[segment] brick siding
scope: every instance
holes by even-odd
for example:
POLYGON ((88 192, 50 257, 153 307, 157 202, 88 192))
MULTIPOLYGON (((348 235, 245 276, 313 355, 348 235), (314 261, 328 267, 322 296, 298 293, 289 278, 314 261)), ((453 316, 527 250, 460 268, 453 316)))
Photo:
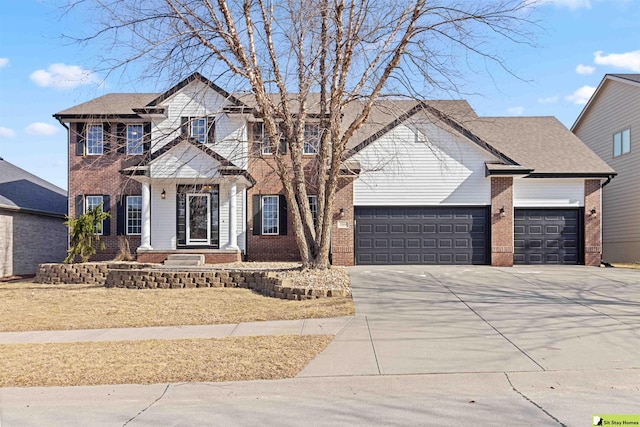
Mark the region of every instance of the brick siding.
MULTIPOLYGON (((111 123, 111 131, 108 135, 105 131, 105 137, 110 142, 111 148, 109 153, 101 155, 93 155, 75 156, 76 129, 72 123, 69 134, 71 147, 69 151, 69 216, 75 216, 75 201, 77 195, 110 195, 110 235, 101 236, 101 240, 105 245, 105 250, 98 250, 96 254, 91 257, 91 261, 108 260, 113 259, 118 252, 119 246, 117 232, 117 197, 123 195, 141 195, 141 184, 120 173, 122 169, 137 164, 143 157, 123 154, 117 152, 117 141, 115 133, 116 123, 111 123)), ((140 236, 126 236, 132 254, 135 254, 140 242, 140 236)))
POLYGON ((60 262, 66 257, 67 241, 67 231, 62 218, 4 210, 0 210, 0 217, 0 261, 0 278, 15 275, 28 275, 35 274, 39 263, 60 262))
POLYGON ((513 266, 513 230, 514 226, 513 219, 513 177, 491 177, 491 210, 490 214, 491 220, 491 266, 513 266), (504 215, 500 213, 500 209, 504 207, 504 215))

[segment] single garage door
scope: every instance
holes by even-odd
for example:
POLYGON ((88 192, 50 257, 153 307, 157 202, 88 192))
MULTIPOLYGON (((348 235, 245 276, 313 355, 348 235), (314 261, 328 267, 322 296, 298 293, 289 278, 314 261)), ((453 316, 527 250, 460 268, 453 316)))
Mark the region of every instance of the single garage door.
POLYGON ((355 256, 357 265, 380 264, 487 264, 489 260, 488 207, 446 207, 355 207, 355 256))
POLYGON ((519 264, 581 264, 581 209, 515 209, 514 218, 514 263, 519 264))

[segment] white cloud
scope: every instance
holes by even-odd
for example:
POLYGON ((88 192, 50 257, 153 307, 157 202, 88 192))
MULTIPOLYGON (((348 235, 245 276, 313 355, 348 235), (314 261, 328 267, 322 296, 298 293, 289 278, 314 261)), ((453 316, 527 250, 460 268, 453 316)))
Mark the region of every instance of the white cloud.
POLYGON ((573 92, 573 94, 567 96, 564 98, 568 101, 578 105, 582 105, 586 104, 597 88, 590 86, 586 85, 573 92))
POLYGON ((615 53, 604 55, 602 51, 598 51, 594 53, 594 63, 600 65, 608 65, 616 68, 620 68, 635 72, 640 72, 640 50, 637 50, 624 53, 616 54, 615 53))
POLYGON ((552 96, 544 98, 538 98, 538 103, 545 104, 550 104, 555 103, 557 102, 559 97, 556 95, 557 96, 552 96))
POLYGON ((59 89, 70 89, 81 85, 94 84, 101 84, 100 79, 93 72, 84 69, 76 65, 69 65, 61 63, 56 63, 49 66, 47 70, 40 69, 34 72, 30 75, 30 79, 38 85, 44 87, 53 87, 59 89))
POLYGON ((55 126, 42 122, 36 122, 27 126, 25 130, 28 134, 35 135, 52 135, 58 132, 59 129, 55 126))
POLYGON ((0 137, 9 138, 11 138, 15 136, 16 134, 17 133, 13 130, 9 128, 4 127, 0 127, 0 137))
POLYGON ((0 58, 0 69, 3 68, 9 64, 9 59, 7 58, 0 58))
POLYGON ((590 75, 595 71, 595 67, 581 64, 577 65, 577 66, 575 70, 578 74, 585 75, 590 75))
POLYGON ((507 109, 507 112, 511 115, 522 115, 524 111, 524 107, 520 106, 515 106, 517 107, 512 107, 507 109))
POLYGON ((590 0, 530 0, 526 1, 532 5, 540 5, 551 4, 558 7, 565 7, 571 10, 576 10, 582 8, 591 9, 591 4, 590 0))

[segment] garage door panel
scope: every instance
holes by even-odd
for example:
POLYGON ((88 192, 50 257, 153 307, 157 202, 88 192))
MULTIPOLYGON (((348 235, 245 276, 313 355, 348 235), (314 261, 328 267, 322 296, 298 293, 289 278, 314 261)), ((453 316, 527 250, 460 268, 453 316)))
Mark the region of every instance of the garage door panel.
POLYGON ((581 227, 580 220, 580 210, 576 209, 516 209, 514 215, 514 264, 578 264, 580 260, 581 227))
POLYGON ((356 264, 487 264, 489 259, 488 252, 488 209, 484 207, 472 208, 406 207, 359 208, 355 207, 356 228, 356 264))

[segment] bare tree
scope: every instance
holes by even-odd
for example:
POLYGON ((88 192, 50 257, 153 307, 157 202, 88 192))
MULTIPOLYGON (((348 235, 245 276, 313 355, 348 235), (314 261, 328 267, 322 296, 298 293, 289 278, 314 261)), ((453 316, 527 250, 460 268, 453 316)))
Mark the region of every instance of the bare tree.
POLYGON ((330 237, 333 201, 349 142, 366 123, 378 98, 390 95, 424 98, 417 93, 425 87, 454 90, 463 70, 476 59, 503 66, 503 62, 491 43, 498 39, 530 43, 531 0, 436 1, 416 0, 282 0, 81 0, 68 8, 91 7, 93 20, 99 24, 95 33, 79 37, 83 42, 108 41, 121 56, 109 59, 109 69, 125 67, 132 61, 144 61, 155 76, 166 73, 179 77, 196 70, 220 76, 227 75, 237 86, 249 89, 255 105, 255 114, 262 122, 272 157, 274 170, 282 184, 303 266, 311 268, 327 268, 329 264, 330 237), (318 195, 318 213, 315 223, 306 197, 311 192, 318 195), (311 169, 302 153, 305 143, 317 152, 311 169), (311 141, 309 131, 311 123, 317 127, 311 141), (279 145, 286 140, 286 151, 279 145))

